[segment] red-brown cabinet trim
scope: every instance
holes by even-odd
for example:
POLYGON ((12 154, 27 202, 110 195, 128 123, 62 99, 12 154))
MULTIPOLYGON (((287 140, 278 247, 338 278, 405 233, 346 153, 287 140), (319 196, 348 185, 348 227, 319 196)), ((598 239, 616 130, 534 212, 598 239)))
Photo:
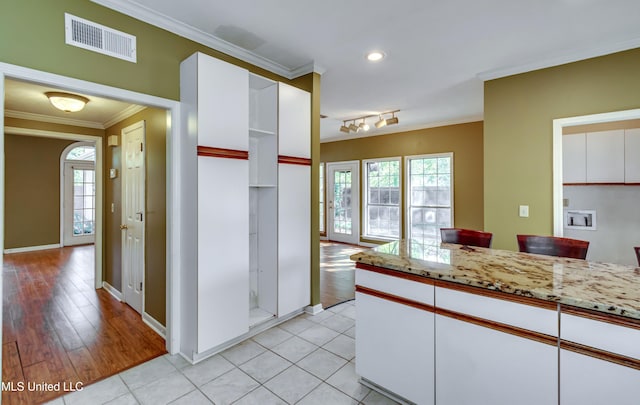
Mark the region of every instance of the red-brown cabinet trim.
POLYGON ((197 146, 197 155, 200 156, 221 158, 225 158, 247 160, 249 159, 249 155, 248 151, 230 149, 209 147, 203 146, 197 146))
POLYGON ((306 158, 289 156, 279 155, 278 158, 278 163, 291 164, 298 165, 311 166, 312 163, 311 159, 306 158))
POLYGON ((355 291, 359 293, 365 294, 389 301, 390 301, 432 313, 435 312, 435 307, 431 305, 412 300, 402 297, 396 295, 390 294, 373 289, 365 287, 358 285, 356 285, 355 291))
POLYGON ((566 350, 591 357, 628 367, 640 370, 640 360, 602 350, 588 346, 572 342, 561 340, 560 343, 560 348, 566 350))

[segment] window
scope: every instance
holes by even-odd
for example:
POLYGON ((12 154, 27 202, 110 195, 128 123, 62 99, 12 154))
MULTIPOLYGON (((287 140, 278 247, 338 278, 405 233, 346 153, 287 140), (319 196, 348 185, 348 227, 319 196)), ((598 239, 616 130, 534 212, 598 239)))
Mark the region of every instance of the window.
MULTIPOLYGON (((65 228, 69 228, 72 237, 79 237, 91 235, 95 234, 95 146, 80 142, 71 145, 69 152, 64 155, 65 163, 65 178, 70 184, 65 189, 69 195, 65 197, 65 205, 69 205, 65 228)), ((64 245, 75 244, 68 239, 64 245)))
POLYGON ((324 193, 324 163, 320 163, 319 168, 319 232, 325 232, 325 216, 324 193))
POLYGON ((453 197, 453 153, 407 157, 407 195, 408 199, 407 204, 407 237, 416 240, 424 240, 428 239, 440 240, 440 227, 451 227, 453 222, 453 211, 452 207, 453 197))
POLYGON ((398 239, 400 234, 400 196, 401 192, 400 185, 400 158, 388 158, 388 159, 363 160, 365 182, 364 225, 364 236, 373 238, 392 239, 398 239))

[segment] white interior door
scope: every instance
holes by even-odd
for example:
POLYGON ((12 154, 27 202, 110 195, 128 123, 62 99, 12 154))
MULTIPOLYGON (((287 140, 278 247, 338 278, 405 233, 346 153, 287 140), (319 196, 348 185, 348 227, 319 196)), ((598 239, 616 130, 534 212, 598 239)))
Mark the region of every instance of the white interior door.
POLYGON ((124 301, 141 314, 143 309, 144 258, 145 176, 144 153, 145 125, 143 120, 122 130, 123 159, 122 170, 122 282, 124 301))
POLYGON ((95 194, 96 190, 95 183, 95 164, 92 162, 65 162, 63 175, 64 189, 64 199, 63 204, 64 210, 63 223, 63 245, 67 246, 85 244, 93 244, 95 241, 95 194))
POLYGON ((328 237, 330 240, 354 244, 359 244, 359 164, 356 160, 351 162, 345 162, 327 163, 327 170, 328 188, 327 192, 328 224, 328 237))

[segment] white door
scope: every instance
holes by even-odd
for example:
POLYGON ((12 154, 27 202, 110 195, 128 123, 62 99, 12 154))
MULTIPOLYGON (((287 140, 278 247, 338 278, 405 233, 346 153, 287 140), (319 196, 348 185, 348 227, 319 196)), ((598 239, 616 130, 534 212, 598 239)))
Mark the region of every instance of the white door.
POLYGON ((328 206, 328 236, 329 240, 355 244, 359 244, 359 164, 357 161, 347 162, 327 163, 327 170, 328 188, 327 192, 328 206))
POLYGON ((145 176, 144 153, 145 125, 142 121, 122 130, 122 226, 122 284, 124 300, 138 312, 142 313, 143 306, 144 258, 145 176))
POLYGON ((64 193, 63 210, 64 208, 63 222, 63 245, 67 246, 85 244, 93 244, 95 240, 95 164, 92 162, 65 162, 63 171, 64 193))

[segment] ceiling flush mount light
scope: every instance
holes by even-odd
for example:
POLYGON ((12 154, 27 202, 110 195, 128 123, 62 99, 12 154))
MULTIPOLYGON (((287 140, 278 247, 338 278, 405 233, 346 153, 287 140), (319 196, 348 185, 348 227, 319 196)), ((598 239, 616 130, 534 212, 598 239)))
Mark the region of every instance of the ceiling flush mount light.
POLYGON ((90 101, 88 98, 78 95, 60 92, 46 92, 45 94, 53 106, 58 109, 65 112, 77 112, 83 109, 86 104, 90 101))
POLYGON ((377 62, 383 59, 384 59, 385 55, 383 52, 379 51, 373 51, 366 54, 366 59, 371 62, 377 62))
POLYGON ((340 131, 346 133, 353 132, 357 132, 360 130, 367 131, 371 128, 366 122, 367 119, 376 117, 379 119, 374 124, 376 128, 381 128, 387 125, 398 124, 399 121, 395 114, 401 110, 392 110, 394 111, 389 111, 378 114, 367 115, 343 121, 343 125, 340 127, 340 131), (382 117, 389 114, 393 116, 386 119, 382 117), (350 122, 352 123, 348 126, 346 126, 346 122, 350 122), (354 123, 361 120, 361 122, 357 125, 354 123))

